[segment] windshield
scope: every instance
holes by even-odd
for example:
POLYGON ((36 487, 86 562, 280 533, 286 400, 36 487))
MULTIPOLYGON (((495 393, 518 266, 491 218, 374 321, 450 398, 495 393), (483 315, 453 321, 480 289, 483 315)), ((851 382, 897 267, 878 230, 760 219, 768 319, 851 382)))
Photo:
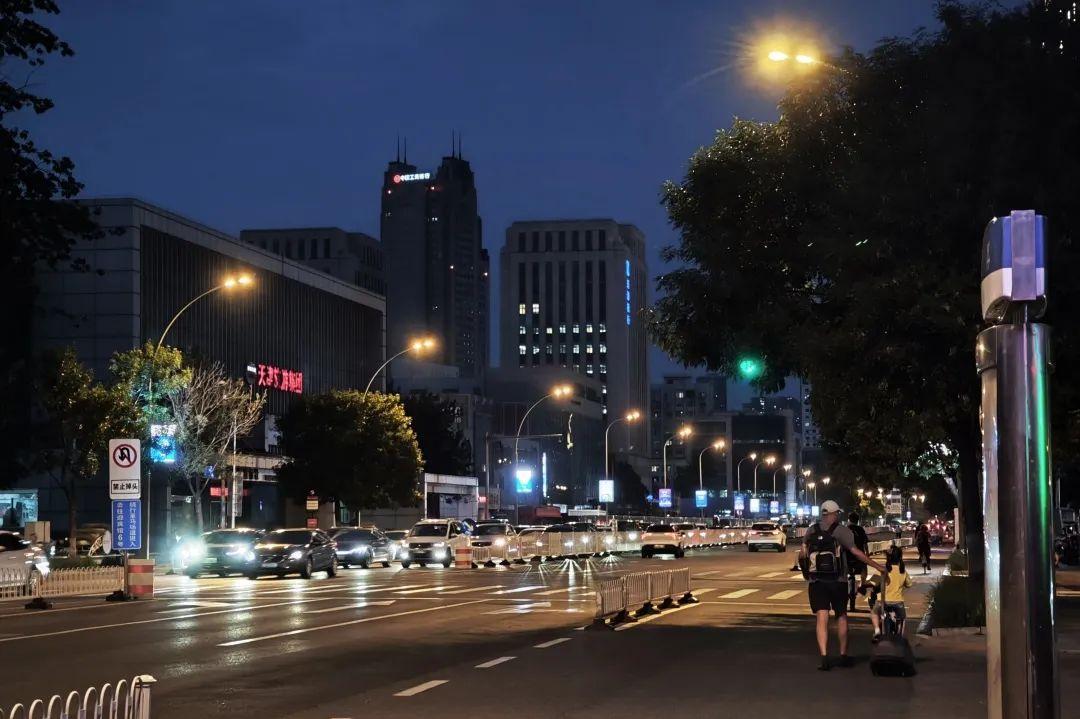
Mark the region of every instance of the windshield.
POLYGON ((690 530, 694 529, 694 525, 686 523, 676 525, 676 528, 680 530, 690 530))
POLYGON ((655 525, 650 525, 646 531, 656 533, 669 533, 674 531, 673 527, 669 525, 657 524, 653 524, 655 525))
POLYGON ((368 530, 352 530, 346 529, 344 530, 338 530, 330 536, 337 541, 360 541, 369 542, 373 541, 374 537, 373 533, 368 530))
POLYGON ((309 531, 301 530, 277 530, 264 536, 262 543, 271 544, 279 544, 296 545, 307 544, 310 540, 311 535, 309 531))
POLYGON ((752 525, 751 529, 761 531, 771 531, 776 529, 776 525, 769 523, 756 523, 752 525))
POLYGON ((224 544, 242 542, 252 542, 259 538, 256 533, 248 531, 226 530, 215 530, 207 533, 203 535, 203 541, 208 544, 224 544))
POLYGON ((443 537, 447 535, 448 527, 447 523, 438 523, 434 524, 418 524, 414 526, 411 532, 411 536, 416 537, 443 537))
POLYGON ((388 538, 394 540, 399 540, 404 538, 408 535, 406 530, 393 530, 385 533, 388 538))
POLYGON ((505 535, 506 531, 505 526, 501 524, 494 524, 490 525, 478 525, 473 531, 473 535, 478 536, 484 536, 505 535))

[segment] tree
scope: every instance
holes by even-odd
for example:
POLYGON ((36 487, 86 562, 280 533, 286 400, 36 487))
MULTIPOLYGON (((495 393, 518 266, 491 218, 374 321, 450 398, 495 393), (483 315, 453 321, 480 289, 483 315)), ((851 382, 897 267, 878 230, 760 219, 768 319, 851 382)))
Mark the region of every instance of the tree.
POLYGON ((301 398, 279 422, 280 446, 287 460, 277 473, 278 479, 292 497, 300 501, 312 490, 323 501, 336 501, 354 509, 370 509, 394 505, 411 506, 419 502, 418 479, 424 465, 417 439, 399 396, 372 392, 366 395, 360 391, 346 390, 301 398))
POLYGON ((146 424, 172 423, 172 407, 168 397, 192 381, 193 369, 186 365, 183 353, 179 349, 167 346, 156 349, 154 343, 146 342, 145 344, 127 351, 115 353, 109 362, 109 369, 117 385, 142 409, 146 424))
MULTIPOLYGON (((103 234, 86 207, 67 201, 77 196, 83 187, 73 176, 74 165, 68 157, 58 157, 34 143, 28 131, 11 124, 19 113, 43 114, 53 107, 53 102, 30 91, 30 77, 49 55, 72 56, 73 49, 33 18, 34 13, 57 14, 59 8, 50 0, 0 0, 0 244, 0 279, 7 298, 0 326, 0 394, 4 408, 0 413, 0 478, 15 478, 24 468, 13 460, 32 438, 28 434, 31 399, 28 390, 33 384, 35 374, 30 362, 34 299, 36 295, 35 271, 43 267, 54 268, 71 259, 71 248, 77 239, 92 240, 103 234), (11 80, 18 75, 24 79, 17 85, 11 80)), ((78 269, 85 269, 85 264, 77 261, 70 263, 78 269)))
MULTIPOLYGON (((28 445, 21 448, 20 457, 28 471, 46 473, 65 498, 69 517, 69 555, 74 558, 76 551, 75 534, 77 527, 80 482, 95 478, 99 473, 110 439, 137 436, 140 430, 139 410, 129 396, 115 388, 94 382, 93 374, 78 361, 73 350, 69 348, 60 352, 47 354, 38 363, 32 390, 36 402, 28 445)), ((103 484, 100 491, 107 492, 103 484)))
MULTIPOLYGON (((780 103, 780 120, 768 124, 738 120, 693 157, 683 182, 666 184, 662 198, 680 241, 664 255, 681 266, 659 279, 662 296, 649 323, 660 346, 685 363, 734 374, 737 358, 748 354, 765 358, 761 389, 777 387, 785 375, 798 374, 812 382, 812 408, 839 478, 903 486, 915 481, 904 472, 928 452, 944 447, 954 459, 973 572, 981 572, 979 385, 974 368, 974 337, 981 327, 978 270, 981 232, 989 218, 1015 209, 1036 208, 1052 219, 1050 324, 1056 316, 1054 352, 1060 366, 1073 366, 1080 350, 1073 318, 1078 309, 1077 206, 1073 190, 1080 175, 1080 153, 1069 151, 1080 132, 1080 27, 1062 22, 1053 3, 998 12, 946 2, 939 6, 940 31, 882 41, 865 56, 848 50, 822 67, 815 77, 792 86, 780 103)), ((1052 398, 1056 436, 1077 437, 1077 416, 1070 417, 1080 386, 1068 377, 1057 377, 1052 398)))
POLYGON ((179 454, 177 469, 187 483, 190 491, 198 530, 203 531, 202 497, 207 487, 213 480, 234 438, 246 436, 261 419, 266 400, 265 393, 255 393, 243 380, 228 378, 220 364, 212 364, 195 370, 187 384, 178 384, 168 395, 177 429, 176 435, 179 454))
POLYGON ((435 394, 424 392, 403 397, 402 402, 406 413, 410 418, 424 461, 424 470, 431 473, 453 475, 468 475, 472 468, 472 446, 461 431, 457 404, 449 400, 441 399, 435 394))

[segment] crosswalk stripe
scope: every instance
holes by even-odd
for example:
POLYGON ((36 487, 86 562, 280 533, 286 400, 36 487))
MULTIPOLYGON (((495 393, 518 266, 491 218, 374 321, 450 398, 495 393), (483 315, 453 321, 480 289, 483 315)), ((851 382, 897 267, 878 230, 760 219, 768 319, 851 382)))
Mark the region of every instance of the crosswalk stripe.
POLYGON ((479 664, 474 668, 480 669, 487 669, 512 660, 517 657, 511 656, 504 656, 479 664))
POLYGON ((334 612, 362 608, 370 606, 388 606, 394 604, 396 600, 380 600, 382 601, 362 602, 356 603, 344 606, 305 611, 304 614, 317 614, 334 612))
POLYGON ((453 589, 457 585, 434 585, 430 587, 424 587, 395 592, 397 593, 405 595, 423 592, 441 592, 448 589, 453 589))
POLYGON ((707 593, 715 591, 717 589, 714 587, 709 587, 705 588, 698 588, 693 590, 692 592, 695 596, 699 596, 707 593))
POLYGON ((439 686, 448 682, 448 680, 432 680, 394 694, 397 697, 409 697, 439 686))
POLYGON ((784 600, 789 599, 793 597, 802 593, 802 590, 788 590, 779 592, 766 598, 772 600, 784 600))
POLYGON ((494 593, 498 595, 512 594, 524 592, 531 591, 544 588, 544 585, 532 585, 530 586, 520 587, 513 589, 499 591, 494 593))
POLYGON ((720 596, 721 599, 738 599, 760 591, 759 589, 741 589, 720 596))
POLYGON ((801 573, 796 573, 798 574, 792 574, 789 578, 790 581, 804 581, 805 579, 801 573))
POLYGON ((470 587, 462 589, 456 589, 452 591, 447 591, 443 593, 449 595, 461 594, 471 592, 477 592, 495 589, 500 589, 503 585, 494 585, 479 587, 470 587))
POLYGON ((426 587, 427 585, 415 585, 409 585, 387 586, 368 588, 363 588, 355 589, 356 593, 363 593, 368 594, 378 592, 391 591, 422 587, 426 587))
MULTIPOLYGON (((584 592, 587 588, 579 586, 575 586, 540 592, 537 594, 541 596, 546 596, 563 593, 567 593, 575 591, 580 591, 584 592)), ((592 594, 592 592, 587 592, 588 594, 592 594)))
POLYGON ((763 579, 767 579, 776 577, 786 573, 785 571, 775 571, 777 572, 772 572, 761 575, 757 578, 763 579))

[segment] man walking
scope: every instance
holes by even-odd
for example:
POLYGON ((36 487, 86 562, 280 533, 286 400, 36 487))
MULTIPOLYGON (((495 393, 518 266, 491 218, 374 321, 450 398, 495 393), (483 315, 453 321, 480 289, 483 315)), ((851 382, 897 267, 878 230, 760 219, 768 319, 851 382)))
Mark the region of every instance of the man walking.
POLYGON ((819 521, 810 527, 804 540, 799 556, 804 575, 809 579, 809 606, 816 616, 816 635, 820 656, 819 670, 829 671, 828 644, 829 614, 831 610, 837 616, 837 630, 840 649, 839 666, 848 667, 853 663, 847 653, 848 633, 847 608, 848 554, 865 564, 884 572, 884 567, 868 556, 856 546, 854 535, 849 528, 839 523, 841 507, 834 501, 828 500, 821 504, 819 521))
MULTIPOLYGON (((851 554, 847 559, 849 576, 848 585, 849 612, 854 612, 856 607, 856 596, 860 589, 866 584, 867 574, 867 565, 851 554)), ((853 511, 849 514, 847 527, 853 534, 855 547, 865 554, 868 550, 868 537, 865 529, 861 527, 859 514, 853 511)))

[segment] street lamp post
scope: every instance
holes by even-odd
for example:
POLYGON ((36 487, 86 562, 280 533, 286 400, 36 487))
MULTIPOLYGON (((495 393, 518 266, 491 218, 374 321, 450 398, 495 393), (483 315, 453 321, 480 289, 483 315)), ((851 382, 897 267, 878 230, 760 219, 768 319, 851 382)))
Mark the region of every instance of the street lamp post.
MULTIPOLYGON (((235 276, 228 276, 219 284, 201 293, 189 301, 178 310, 166 325, 152 351, 149 359, 148 382, 148 402, 153 402, 152 388, 154 365, 156 355, 163 343, 168 333, 177 321, 186 311, 200 300, 222 290, 230 290, 234 288, 249 288, 255 280, 252 275, 245 273, 235 276)), ((152 464, 147 464, 147 475, 146 504, 145 510, 146 558, 150 557, 151 546, 152 464)), ((166 521, 166 537, 169 533, 171 522, 171 482, 166 497, 165 517, 166 521)), ((235 430, 234 432, 234 460, 235 464, 235 430)))
POLYGON ((773 476, 773 497, 777 498, 776 479, 777 474, 781 471, 788 472, 793 466, 789 463, 783 465, 779 468, 774 471, 773 476))
POLYGON ((801 502, 805 503, 806 499, 806 494, 807 484, 809 481, 812 474, 812 468, 807 467, 802 470, 803 481, 802 479, 801 502))
POLYGON ((364 398, 368 395, 372 385, 379 374, 394 360, 410 352, 416 352, 418 355, 435 347, 436 343, 434 339, 430 337, 416 339, 410 342, 408 347, 392 356, 381 364, 372 375, 364 390, 364 398))
POLYGON ((754 479, 753 492, 752 496, 757 497, 757 490, 758 476, 757 472, 760 465, 763 464, 770 466, 777 461, 775 455, 769 455, 760 462, 755 462, 754 471, 754 479))
MULTIPOLYGON (((552 398, 558 399, 571 396, 573 392, 573 386, 566 384, 553 387, 551 391, 540 398, 530 406, 524 414, 520 422, 515 435, 514 448, 514 460, 513 469, 515 476, 518 471, 519 457, 519 444, 520 436, 527 418, 534 409, 547 399, 552 398)), ((520 497, 515 497, 515 523, 519 523, 520 515, 520 497)))
POLYGON ((608 424, 605 430, 604 439, 604 478, 610 481, 609 456, 609 433, 611 428, 616 424, 620 422, 636 422, 641 416, 640 412, 636 410, 631 410, 623 417, 617 418, 608 424))
POLYGON ((751 453, 737 463, 737 484, 736 491, 741 493, 741 465, 743 462, 748 460, 753 461, 757 458, 757 453, 751 453))
POLYGON ((808 489, 813 491, 814 505, 817 505, 816 482, 810 482, 806 485, 807 489, 808 489))
POLYGON ((672 444, 673 440, 677 438, 685 440, 692 434, 692 428, 688 425, 683 425, 670 437, 664 442, 663 449, 663 486, 666 490, 668 483, 667 447, 672 444))
MULTIPOLYGON (((823 488, 827 488, 829 484, 831 481, 831 477, 827 476, 821 478, 821 482, 823 486, 823 488)), ((816 494, 815 496, 815 501, 816 499, 816 494)))
MULTIPOLYGON (((710 445, 705 447, 699 454, 699 490, 704 491, 703 482, 703 456, 710 448, 721 452, 726 446, 726 441, 722 439, 718 439, 710 445)), ((704 517, 704 506, 701 509, 701 516, 704 517)))

